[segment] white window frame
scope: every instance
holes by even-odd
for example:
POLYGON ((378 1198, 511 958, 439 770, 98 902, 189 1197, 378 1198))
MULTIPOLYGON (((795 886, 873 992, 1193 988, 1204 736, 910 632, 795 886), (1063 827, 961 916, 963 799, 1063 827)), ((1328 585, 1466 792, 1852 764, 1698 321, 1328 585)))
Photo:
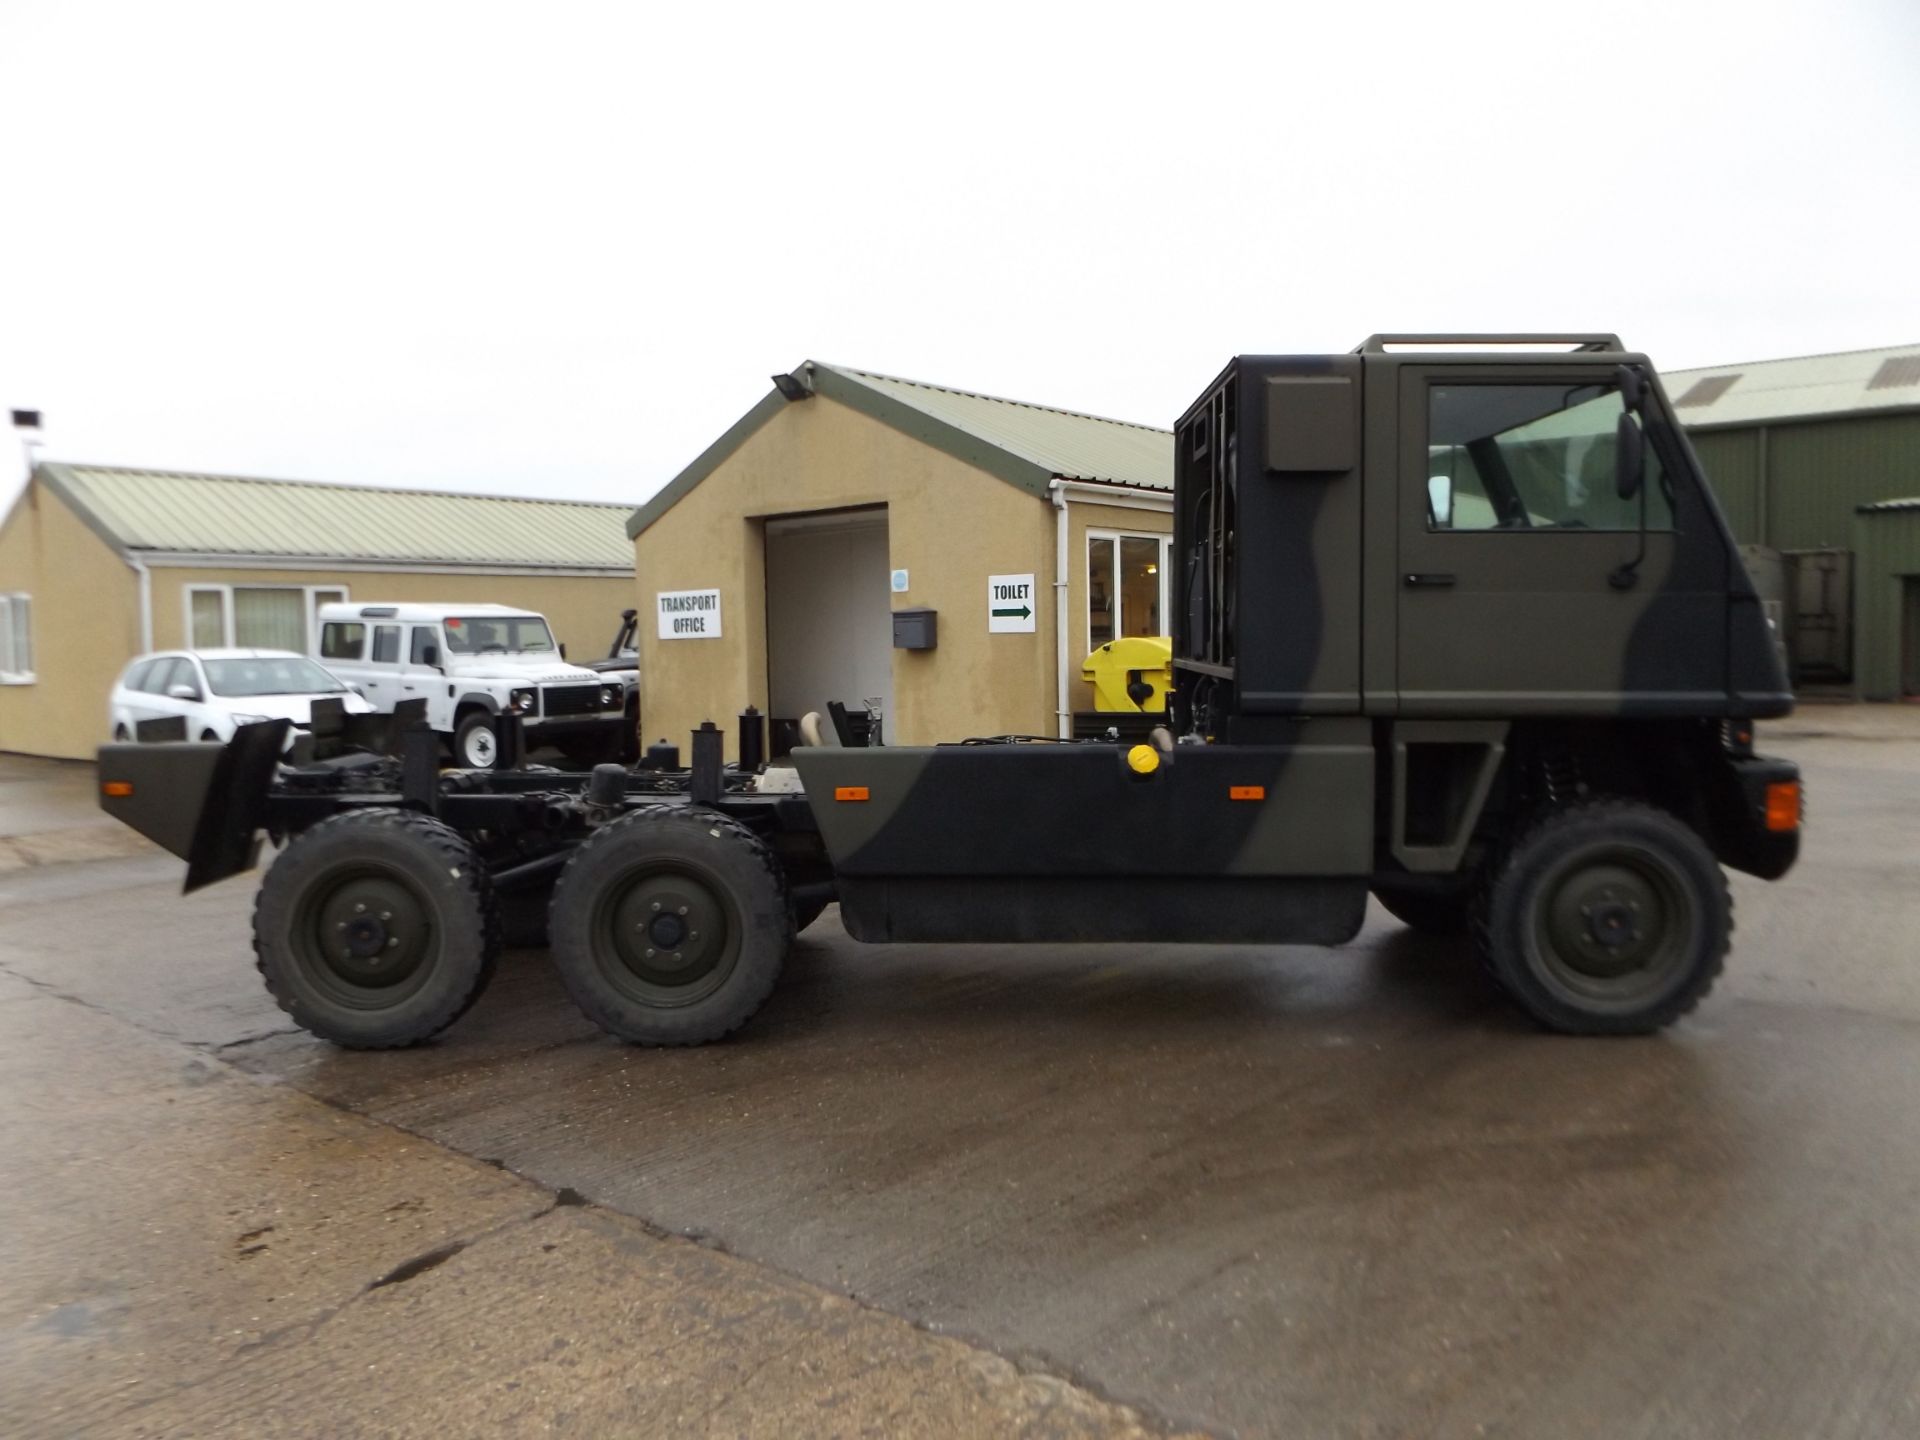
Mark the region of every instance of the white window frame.
POLYGON ((33 604, 31 595, 24 592, 0 593, 0 685, 24 685, 36 683, 37 675, 32 663, 35 646, 33 628, 33 604), (26 620, 27 654, 23 657, 13 654, 13 642, 16 608, 24 612, 26 620), (22 657, 28 662, 24 665, 17 665, 22 657))
POLYGON ((1158 546, 1159 613, 1164 628, 1169 625, 1171 535, 1157 532, 1134 532, 1088 528, 1082 535, 1081 558, 1083 587, 1082 626, 1084 646, 1082 655, 1092 654, 1097 643, 1092 640, 1092 574, 1091 541, 1108 541, 1112 561, 1112 574, 1115 593, 1110 597, 1113 607, 1114 622, 1111 627, 1114 639, 1124 638, 1119 634, 1119 543, 1122 539, 1155 541, 1158 546))
POLYGON ((338 604, 351 599, 349 586, 343 582, 330 582, 321 584, 295 585, 208 583, 195 583, 182 586, 183 650, 195 649, 193 626, 193 598, 196 593, 218 593, 221 597, 222 638, 219 645, 224 648, 236 648, 234 594, 235 589, 297 591, 303 595, 305 626, 305 654, 311 657, 318 655, 319 626, 315 596, 321 592, 339 596, 338 604))

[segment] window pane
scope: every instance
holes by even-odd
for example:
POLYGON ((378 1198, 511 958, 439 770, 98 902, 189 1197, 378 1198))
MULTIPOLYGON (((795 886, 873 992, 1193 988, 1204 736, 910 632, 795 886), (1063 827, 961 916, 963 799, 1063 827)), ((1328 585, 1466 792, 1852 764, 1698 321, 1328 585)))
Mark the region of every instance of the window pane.
POLYGON ((239 646, 278 649, 304 652, 306 645, 306 621, 302 591, 295 589, 237 588, 233 591, 235 644, 239 646))
POLYGON ((197 590, 190 593, 191 615, 191 632, 188 645, 193 648, 213 648, 225 645, 224 598, 222 592, 210 590, 197 590))
POLYGON ((1127 636, 1155 636, 1161 634, 1159 563, 1160 543, 1156 537, 1124 537, 1120 540, 1121 598, 1120 634, 1127 636))
POLYGON ((375 626, 372 660, 377 663, 397 663, 399 656, 399 645, 400 627, 396 626, 375 626))
POLYGON ((1096 648, 1115 638, 1114 619, 1115 589, 1114 566, 1114 542, 1109 538, 1090 537, 1088 544, 1089 578, 1088 599, 1088 633, 1091 647, 1096 648))
MULTIPOLYGON (((1615 429, 1623 410, 1618 391, 1602 385, 1531 384, 1438 386, 1431 390, 1427 497, 1430 530, 1638 530, 1641 500, 1621 500, 1615 487, 1615 429)), ((1648 528, 1672 529, 1672 505, 1668 482, 1652 449, 1647 446, 1643 484, 1648 528)))
POLYGON ((323 626, 320 651, 323 658, 341 660, 358 660, 361 656, 365 640, 366 628, 362 623, 330 622, 323 626))
POLYGON ((437 647, 439 638, 437 628, 432 626, 417 626, 412 628, 409 658, 411 664, 422 665, 430 664, 426 654, 428 647, 437 647))

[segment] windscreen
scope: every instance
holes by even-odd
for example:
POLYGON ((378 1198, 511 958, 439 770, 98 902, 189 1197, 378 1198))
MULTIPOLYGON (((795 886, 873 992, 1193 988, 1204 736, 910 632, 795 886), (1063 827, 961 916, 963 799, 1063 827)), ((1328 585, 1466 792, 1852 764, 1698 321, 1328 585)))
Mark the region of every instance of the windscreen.
POLYGON ((227 697, 340 693, 346 689, 344 684, 318 664, 301 656, 210 659, 203 661, 209 684, 214 694, 227 697))
POLYGON ((444 623, 446 644, 450 652, 462 654, 497 653, 555 653, 557 648, 546 622, 541 616, 449 617, 444 623))

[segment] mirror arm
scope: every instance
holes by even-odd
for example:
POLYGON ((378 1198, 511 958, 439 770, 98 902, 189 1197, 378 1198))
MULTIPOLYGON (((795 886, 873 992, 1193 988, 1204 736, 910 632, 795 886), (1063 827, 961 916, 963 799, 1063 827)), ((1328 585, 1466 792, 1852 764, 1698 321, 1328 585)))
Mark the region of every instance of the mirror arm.
POLYGON ((1639 579, 1638 569, 1646 556, 1647 538, 1647 501, 1646 488, 1643 482, 1639 488, 1639 523, 1637 547, 1633 557, 1615 568, 1609 575, 1609 585, 1618 590, 1632 589, 1639 579))

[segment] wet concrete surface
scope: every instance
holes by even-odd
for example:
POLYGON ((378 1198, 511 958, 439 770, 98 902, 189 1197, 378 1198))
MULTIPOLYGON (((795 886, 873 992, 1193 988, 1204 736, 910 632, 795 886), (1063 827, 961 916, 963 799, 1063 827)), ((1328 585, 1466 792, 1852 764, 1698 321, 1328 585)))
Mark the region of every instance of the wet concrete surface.
POLYGON ((1247 1435, 1900 1435, 1920 1433, 1920 918, 1920 725, 1870 712, 1891 738, 1847 729, 1846 711, 1772 744, 1807 767, 1812 828, 1802 867, 1775 887, 1735 878, 1738 932, 1727 976, 1694 1016, 1660 1038, 1586 1042, 1532 1032, 1453 950, 1414 938, 1377 913, 1349 949, 858 947, 827 917, 803 940, 763 1014, 733 1042, 692 1052, 644 1052, 609 1042, 572 1012, 539 952, 514 954, 481 1004, 436 1046, 392 1055, 347 1055, 292 1033, 252 980, 244 882, 179 901, 172 864, 139 859, 0 878, 0 967, 307 1094, 769 1267, 1135 1405, 1164 1421, 1247 1435))

